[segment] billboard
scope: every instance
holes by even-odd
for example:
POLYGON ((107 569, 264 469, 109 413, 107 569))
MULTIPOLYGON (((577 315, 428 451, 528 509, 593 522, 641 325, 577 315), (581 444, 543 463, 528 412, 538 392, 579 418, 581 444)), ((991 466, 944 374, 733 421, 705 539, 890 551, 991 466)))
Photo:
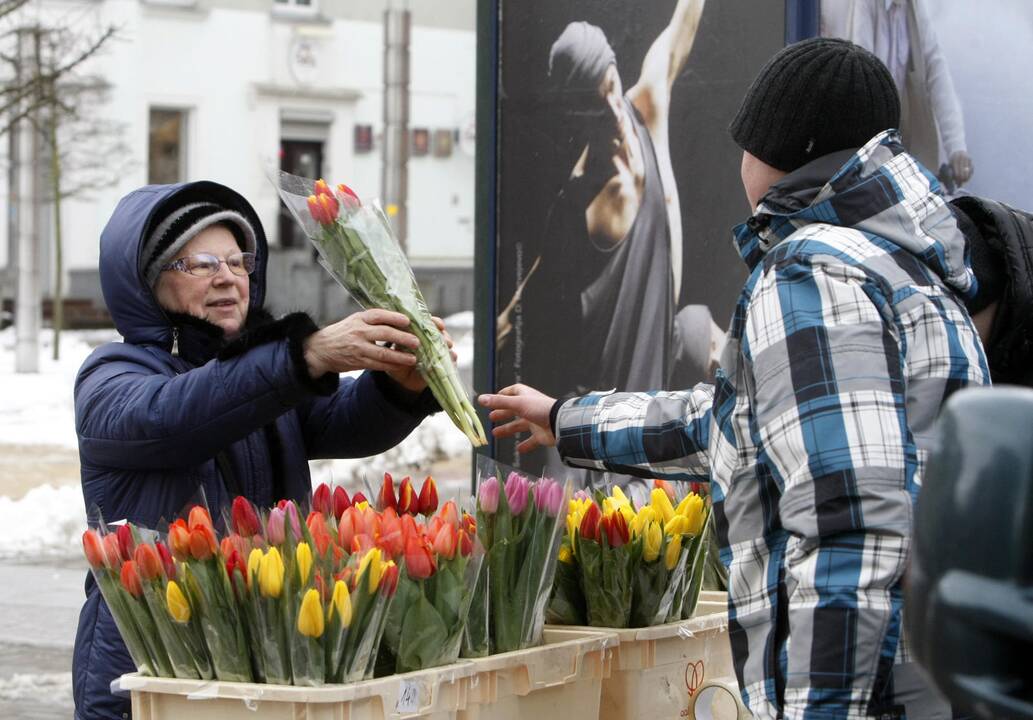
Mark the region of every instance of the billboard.
MULTIPOLYGON (((559 398, 594 390, 650 390, 682 388, 710 378, 746 269, 732 246, 730 228, 745 219, 749 210, 739 176, 741 154, 726 130, 752 78, 767 59, 785 43, 785 8, 782 3, 757 3, 744 0, 658 0, 647 3, 605 2, 601 0, 512 0, 498 4, 494 179, 494 348, 492 385, 497 389, 520 381, 559 398)), ((544 452, 518 457, 513 442, 500 442, 494 452, 499 460, 535 471, 558 466, 558 458, 544 452)), ((615 479, 586 475, 581 481, 599 483, 615 479)))

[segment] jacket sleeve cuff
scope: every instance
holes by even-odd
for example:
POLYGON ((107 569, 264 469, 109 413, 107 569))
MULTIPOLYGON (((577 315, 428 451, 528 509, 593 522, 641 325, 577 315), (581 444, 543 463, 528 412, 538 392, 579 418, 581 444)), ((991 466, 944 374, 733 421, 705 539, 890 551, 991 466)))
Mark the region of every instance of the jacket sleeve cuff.
POLYGON ((417 415, 425 416, 441 411, 441 406, 428 387, 420 392, 414 392, 406 389, 384 372, 380 371, 369 371, 373 381, 379 392, 393 404, 404 411, 417 415))
POLYGON ((243 354, 252 348, 269 342, 286 341, 294 378, 301 386, 318 395, 332 395, 339 387, 339 375, 330 371, 317 378, 311 378, 304 356, 304 341, 319 329, 308 314, 300 312, 289 314, 280 319, 245 332, 239 337, 228 344, 219 354, 219 359, 228 359, 243 354))
POLYGON ((557 419, 559 411, 562 406, 566 401, 566 399, 557 399, 553 404, 550 411, 549 420, 549 428, 553 435, 556 436, 557 426, 557 419))

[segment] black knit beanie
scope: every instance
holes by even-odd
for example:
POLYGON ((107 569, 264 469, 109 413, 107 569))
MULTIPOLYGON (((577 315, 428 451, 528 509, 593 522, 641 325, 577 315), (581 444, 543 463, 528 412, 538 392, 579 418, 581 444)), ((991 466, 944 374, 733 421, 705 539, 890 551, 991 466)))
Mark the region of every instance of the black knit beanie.
POLYGON ((222 224, 232 232, 241 250, 254 253, 256 248, 256 238, 255 231, 251 224, 241 213, 210 202, 194 202, 171 207, 166 216, 158 221, 144 242, 140 257, 140 268, 148 287, 154 287, 161 273, 161 268, 173 259, 187 243, 205 229, 217 224, 222 224))
POLYGON ((785 47, 768 61, 750 87, 730 128, 731 136, 738 146, 779 171, 790 172, 817 158, 839 150, 861 147, 882 131, 900 126, 900 101, 893 79, 884 64, 870 52, 843 39, 812 38, 785 47))

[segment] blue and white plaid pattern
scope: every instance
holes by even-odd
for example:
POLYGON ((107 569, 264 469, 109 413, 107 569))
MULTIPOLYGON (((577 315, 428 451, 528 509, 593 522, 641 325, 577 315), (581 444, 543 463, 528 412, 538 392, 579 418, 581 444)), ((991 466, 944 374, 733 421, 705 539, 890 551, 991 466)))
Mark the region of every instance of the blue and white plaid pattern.
POLYGON ((974 328, 957 295, 974 292, 974 279, 965 263, 964 242, 929 173, 904 152, 894 131, 878 135, 847 162, 806 209, 782 214, 762 205, 753 221, 736 229, 736 241, 751 272, 735 311, 716 383, 681 392, 593 394, 564 403, 556 419, 560 453, 570 465, 668 479, 711 480, 722 558, 729 567, 729 613, 732 650, 744 699, 758 718, 837 718, 935 716, 936 698, 915 678, 902 633, 902 579, 909 553, 913 511, 933 422, 944 400, 958 388, 989 383, 988 367, 974 328))

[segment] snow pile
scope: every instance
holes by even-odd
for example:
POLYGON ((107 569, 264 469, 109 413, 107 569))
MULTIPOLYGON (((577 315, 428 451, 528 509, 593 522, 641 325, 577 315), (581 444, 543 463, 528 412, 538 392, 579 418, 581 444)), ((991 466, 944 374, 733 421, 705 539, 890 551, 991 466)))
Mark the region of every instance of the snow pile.
POLYGON ((46 705, 72 705, 72 672, 62 672, 60 673, 45 673, 15 674, 7 678, 0 678, 0 700, 6 701, 27 700, 46 705))
POLYGON ((53 555, 72 556, 80 552, 81 535, 86 526, 86 518, 80 486, 61 486, 43 485, 32 489, 20 500, 15 501, 5 496, 0 497, 0 557, 53 555))

